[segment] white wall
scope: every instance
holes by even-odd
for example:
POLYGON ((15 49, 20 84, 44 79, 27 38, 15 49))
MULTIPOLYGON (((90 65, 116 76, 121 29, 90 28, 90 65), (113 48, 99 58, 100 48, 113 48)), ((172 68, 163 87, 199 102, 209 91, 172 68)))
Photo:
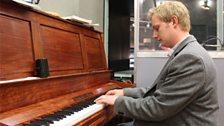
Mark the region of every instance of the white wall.
POLYGON ((214 59, 217 69, 218 77, 218 87, 217 85, 218 91, 218 97, 220 108, 218 122, 218 126, 223 126, 224 122, 223 118, 224 116, 224 77, 223 79, 224 71, 224 59, 214 59))
POLYGON ((45 11, 55 12, 59 14, 59 15, 63 17, 63 16, 78 15, 79 15, 79 0, 40 0, 39 4, 38 4, 41 8, 42 9, 45 11))
POLYGON ((101 26, 96 26, 95 29, 99 31, 103 32, 103 26, 104 2, 103 0, 40 0, 40 2, 38 5, 45 11, 55 12, 59 14, 61 16, 69 16, 74 15, 87 19, 92 20, 94 24, 95 23, 99 24, 101 26))
POLYGON ((135 81, 138 87, 146 87, 151 86, 161 70, 168 58, 160 57, 149 57, 151 58, 143 57, 137 57, 135 60, 135 66, 136 74, 134 75, 135 79, 135 81))
POLYGON ((80 7, 79 5, 79 16, 84 18, 89 19, 93 21, 93 23, 96 23, 100 25, 99 27, 95 27, 95 29, 101 31, 102 33, 103 29, 103 19, 104 11, 103 13, 104 9, 104 0, 80 0, 79 3, 80 7))

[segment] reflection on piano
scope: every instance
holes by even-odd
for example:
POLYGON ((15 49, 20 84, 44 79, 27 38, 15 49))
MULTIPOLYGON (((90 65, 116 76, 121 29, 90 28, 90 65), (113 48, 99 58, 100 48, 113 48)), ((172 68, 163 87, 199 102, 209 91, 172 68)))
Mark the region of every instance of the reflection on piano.
POLYGON ((20 126, 25 125, 35 126, 44 125, 57 126, 80 125, 106 125, 113 117, 113 108, 110 106, 105 106, 101 104, 94 104, 92 100, 100 95, 106 93, 109 89, 129 87, 132 85, 110 80, 110 72, 107 68, 101 32, 96 31, 91 28, 53 16, 39 10, 26 6, 20 5, 10 0, 0 0, 0 87, 0 125, 20 126), (36 74, 35 66, 36 60, 45 58, 48 60, 48 66, 49 76, 45 78, 34 77, 36 74))

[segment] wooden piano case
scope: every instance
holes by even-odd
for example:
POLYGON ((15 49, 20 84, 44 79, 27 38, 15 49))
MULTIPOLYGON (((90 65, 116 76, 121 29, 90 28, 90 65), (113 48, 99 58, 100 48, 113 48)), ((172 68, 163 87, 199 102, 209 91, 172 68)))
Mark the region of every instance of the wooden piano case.
MULTIPOLYGON (((102 33, 94 30, 93 28, 65 20, 59 17, 51 15, 36 9, 18 4, 10 0, 0 0, 0 125, 21 125, 25 122, 35 119, 58 110, 71 104, 77 103, 91 97, 99 95, 113 88, 117 88, 130 87, 128 85, 110 80, 110 72, 107 68, 102 38, 102 33), (45 78, 31 78, 36 75, 35 64, 35 60, 44 58, 48 59, 49 72, 49 76, 45 78)), ((111 118, 112 110, 109 106, 81 122, 77 125, 103 125, 111 118)))

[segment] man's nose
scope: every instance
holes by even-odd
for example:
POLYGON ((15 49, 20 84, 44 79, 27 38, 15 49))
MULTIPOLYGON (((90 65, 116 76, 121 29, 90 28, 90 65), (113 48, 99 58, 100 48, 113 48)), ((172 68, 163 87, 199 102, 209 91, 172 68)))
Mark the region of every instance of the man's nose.
POLYGON ((154 32, 153 31, 153 36, 152 37, 157 40, 158 39, 158 35, 154 32))

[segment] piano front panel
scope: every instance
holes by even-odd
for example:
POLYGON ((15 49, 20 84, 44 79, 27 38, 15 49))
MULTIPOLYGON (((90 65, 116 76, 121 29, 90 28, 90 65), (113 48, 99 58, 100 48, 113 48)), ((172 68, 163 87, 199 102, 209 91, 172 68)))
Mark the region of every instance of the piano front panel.
MULTIPOLYGON (((59 75, 63 75, 79 73, 89 71, 103 70, 107 69, 105 58, 103 46, 101 35, 102 33, 91 29, 87 27, 79 25, 75 25, 72 23, 62 19, 62 18, 50 15, 46 13, 34 10, 17 5, 11 1, 1 0, 0 17, 1 15, 1 24, 4 29, 0 29, 5 32, 0 32, 1 46, 2 49, 4 45, 5 50, 1 50, 1 59, 5 58, 4 65, 8 65, 1 72, 0 76, 0 80, 14 79, 33 76, 35 75, 35 60, 42 58, 48 58, 49 65, 49 70, 50 76, 59 75), (3 42, 10 43, 10 47, 3 42), (15 58, 17 62, 12 62, 15 58), (92 46, 94 47, 87 47, 92 46), (16 55, 12 54, 15 53, 16 55)), ((0 62, 4 61, 2 59, 0 62)))
MULTIPOLYGON (((71 93, 47 100, 33 104, 28 106, 20 107, 20 108, 5 112, 0 114, 0 123, 6 124, 9 125, 17 125, 31 121, 39 118, 43 116, 48 115, 54 112, 56 112, 73 104, 77 104, 78 103, 84 101, 89 98, 102 94, 111 89, 123 87, 116 83, 112 82, 108 82, 103 84, 102 84, 92 87, 85 89, 87 90, 78 91, 71 93)), ((110 110, 104 109, 78 124, 83 125, 87 123, 93 123, 93 121, 97 121, 97 119, 108 117, 107 120, 112 117, 112 113, 111 109, 107 108, 110 110)), ((106 120, 102 121, 100 122, 104 122, 106 120)))
POLYGON ((103 59, 101 53, 100 39, 98 38, 94 38, 90 36, 84 36, 85 40, 86 54, 87 52, 86 56, 87 54, 88 69, 98 69, 103 67, 102 62, 103 64, 103 59))
POLYGON ((8 16, 0 15, 0 66, 0 80, 4 80, 11 79, 19 77, 33 76, 34 72, 33 67, 34 69, 34 56, 32 46, 31 34, 30 29, 30 22, 25 20, 13 18, 8 16))
POLYGON ((42 40, 41 44, 43 48, 43 53, 44 57, 48 59, 49 67, 49 71, 51 76, 57 74, 58 76, 58 74, 62 75, 62 72, 69 74, 74 73, 78 70, 83 70, 84 68, 84 64, 83 60, 82 55, 81 45, 79 37, 79 33, 75 33, 73 32, 60 29, 53 27, 43 26, 42 24, 41 29, 41 36, 42 40))
POLYGON ((88 88, 96 86, 100 84, 108 82, 110 79, 110 75, 109 71, 100 71, 102 72, 92 73, 86 73, 70 75, 62 76, 57 76, 51 77, 44 79, 38 79, 22 81, 0 84, 0 113, 3 112, 8 111, 15 108, 20 107, 26 106, 49 99, 57 97, 61 95, 62 95, 74 92, 84 90, 88 88))

